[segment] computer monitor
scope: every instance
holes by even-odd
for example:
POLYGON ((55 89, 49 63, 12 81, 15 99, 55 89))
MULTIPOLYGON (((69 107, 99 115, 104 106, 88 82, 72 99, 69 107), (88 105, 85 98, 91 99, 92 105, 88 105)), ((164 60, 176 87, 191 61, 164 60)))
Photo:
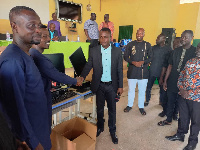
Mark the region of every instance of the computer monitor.
POLYGON ((62 53, 57 53, 53 54, 42 54, 49 59, 50 59, 50 60, 53 64, 56 69, 63 73, 65 73, 64 58, 64 54, 62 53))
POLYGON ((76 73, 75 76, 80 76, 83 69, 86 63, 86 60, 83 52, 81 47, 80 47, 70 56, 69 57, 69 58, 73 67, 74 67, 75 73, 76 73))

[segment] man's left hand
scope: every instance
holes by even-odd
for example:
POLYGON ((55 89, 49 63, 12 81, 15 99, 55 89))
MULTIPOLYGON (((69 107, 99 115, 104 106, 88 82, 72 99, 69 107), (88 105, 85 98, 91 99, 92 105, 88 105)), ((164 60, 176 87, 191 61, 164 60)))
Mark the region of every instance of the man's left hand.
POLYGON ((185 98, 184 99, 188 98, 189 94, 187 90, 181 89, 180 90, 181 97, 185 98))
POLYGON ((123 88, 118 88, 117 93, 118 94, 122 95, 123 91, 123 88))

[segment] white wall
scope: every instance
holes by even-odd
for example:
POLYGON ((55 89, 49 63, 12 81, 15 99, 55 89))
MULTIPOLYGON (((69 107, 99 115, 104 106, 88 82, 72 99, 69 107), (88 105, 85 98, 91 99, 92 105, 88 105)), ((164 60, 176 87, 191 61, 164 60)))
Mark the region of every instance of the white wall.
POLYGON ((40 17, 42 22, 42 23, 47 24, 49 20, 49 0, 0 0, 0 19, 9 19, 9 13, 10 9, 14 7, 15 6, 27 6, 35 10, 40 17))

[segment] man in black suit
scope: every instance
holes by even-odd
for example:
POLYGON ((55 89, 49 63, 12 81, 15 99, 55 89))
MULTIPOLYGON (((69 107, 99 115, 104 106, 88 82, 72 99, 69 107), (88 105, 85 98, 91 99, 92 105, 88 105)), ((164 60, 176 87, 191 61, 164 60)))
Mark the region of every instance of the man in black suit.
POLYGON ((97 112, 97 138, 100 134, 100 133, 104 131, 104 111, 105 99, 107 102, 108 111, 109 117, 108 124, 111 137, 114 144, 118 144, 118 139, 116 135, 116 103, 115 98, 117 94, 121 95, 123 92, 123 67, 122 54, 120 48, 117 48, 110 44, 111 37, 111 33, 110 29, 106 28, 102 28, 100 31, 100 35, 99 39, 100 41, 100 45, 95 47, 90 50, 90 53, 88 61, 84 68, 82 74, 81 72, 81 77, 85 78, 93 67, 93 74, 92 78, 91 87, 92 92, 96 94, 97 112))
POLYGON ((59 31, 55 30, 55 24, 53 23, 51 23, 49 27, 49 34, 52 42, 53 41, 58 41, 59 39, 58 32, 59 31))

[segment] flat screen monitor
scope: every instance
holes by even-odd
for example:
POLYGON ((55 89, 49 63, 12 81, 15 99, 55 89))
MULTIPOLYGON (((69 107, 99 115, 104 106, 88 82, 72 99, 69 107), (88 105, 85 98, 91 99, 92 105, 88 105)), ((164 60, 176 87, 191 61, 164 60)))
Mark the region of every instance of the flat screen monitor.
POLYGON ((62 53, 57 53, 53 54, 42 54, 49 59, 50 59, 50 60, 53 64, 56 69, 60 72, 65 73, 64 58, 64 54, 62 53))
POLYGON ((82 4, 74 3, 70 1, 57 0, 56 2, 58 10, 57 8, 57 11, 58 19, 68 21, 78 22, 81 23, 82 21, 82 4))
POLYGON ((69 57, 70 60, 72 65, 74 68, 76 75, 76 76, 80 76, 83 69, 86 63, 86 60, 83 52, 81 47, 80 47, 70 56, 69 57))

